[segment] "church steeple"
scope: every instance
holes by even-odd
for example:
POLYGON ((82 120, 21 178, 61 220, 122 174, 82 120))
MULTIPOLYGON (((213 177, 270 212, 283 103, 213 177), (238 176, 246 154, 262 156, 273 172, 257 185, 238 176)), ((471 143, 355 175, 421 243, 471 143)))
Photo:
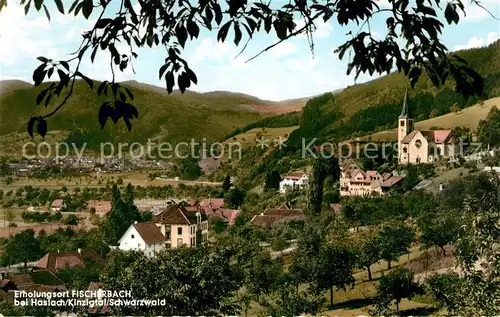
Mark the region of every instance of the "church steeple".
POLYGON ((407 119, 411 118, 410 107, 409 109, 408 102, 408 89, 406 89, 405 92, 403 104, 402 111, 399 117, 399 119, 407 119))

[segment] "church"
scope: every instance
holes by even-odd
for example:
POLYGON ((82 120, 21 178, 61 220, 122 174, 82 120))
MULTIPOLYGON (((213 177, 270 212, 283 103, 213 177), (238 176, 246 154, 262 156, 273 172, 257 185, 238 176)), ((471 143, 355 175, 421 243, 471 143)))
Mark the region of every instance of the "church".
POLYGON ((459 154, 459 146, 458 141, 454 134, 453 130, 418 130, 414 128, 414 121, 411 116, 411 112, 408 103, 408 93, 406 90, 404 98, 402 112, 398 119, 398 158, 399 164, 407 164, 434 163, 441 159, 449 159, 459 154))

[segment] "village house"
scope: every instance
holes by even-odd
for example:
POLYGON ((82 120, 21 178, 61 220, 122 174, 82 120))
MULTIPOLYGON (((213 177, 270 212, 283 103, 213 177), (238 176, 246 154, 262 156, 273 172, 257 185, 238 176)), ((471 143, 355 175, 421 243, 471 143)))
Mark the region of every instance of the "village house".
POLYGON ((190 212, 180 205, 176 204, 168 207, 161 213, 153 218, 153 222, 160 227, 162 233, 166 238, 166 247, 173 248, 184 246, 193 247, 208 240, 208 219, 206 215, 203 211, 190 212))
POLYGON ((207 214, 223 208, 225 202, 223 198, 207 198, 199 202, 198 206, 207 214))
POLYGON ((306 173, 304 172, 291 172, 286 175, 282 177, 282 181, 279 184, 279 190, 281 194, 285 194, 287 190, 301 190, 306 188, 308 184, 309 179, 306 173))
POLYGON ((221 162, 220 158, 208 157, 202 157, 198 163, 198 165, 203 172, 205 174, 209 174, 213 172, 219 168, 221 164, 221 162))
POLYGON ((376 171, 371 170, 367 171, 363 170, 356 161, 350 159, 343 162, 340 166, 341 170, 339 184, 340 182, 340 196, 377 196, 384 195, 392 188, 403 180, 404 176, 396 176, 391 173, 385 173, 381 174, 376 171))
POLYGON ((229 224, 230 226, 234 224, 236 219, 240 212, 239 210, 229 209, 223 209, 223 208, 215 211, 206 215, 210 218, 219 219, 221 219, 229 224))
POLYGON ((187 211, 201 211, 205 213, 208 218, 215 218, 220 219, 226 222, 230 225, 233 225, 236 218, 240 212, 239 210, 223 208, 225 203, 223 198, 208 198, 204 199, 198 203, 196 200, 192 200, 188 201, 185 207, 187 211))
POLYGON ((89 211, 93 208, 94 209, 96 213, 106 214, 111 211, 111 207, 112 207, 111 201, 97 200, 88 200, 86 204, 87 208, 89 211))
POLYGON ((266 210, 260 214, 253 217, 250 222, 253 225, 263 227, 272 225, 276 223, 279 223, 293 221, 300 221, 305 219, 305 215, 303 214, 302 210, 298 209, 294 209, 290 208, 287 204, 284 204, 278 208, 271 208, 266 210))
POLYGON ((63 268, 70 267, 85 267, 87 261, 94 261, 102 264, 105 261, 92 249, 79 249, 76 251, 53 252, 48 253, 41 259, 35 264, 35 267, 42 269, 50 271, 56 271, 63 268))
POLYGON ((120 239, 118 248, 121 250, 133 250, 142 251, 151 256, 165 248, 175 248, 183 246, 193 247, 208 240, 208 218, 203 210, 197 209, 189 212, 185 207, 178 204, 174 204, 166 207, 149 222, 132 224, 120 239))
POLYGON ((125 251, 133 250, 138 251, 142 251, 149 256, 154 256, 158 252, 162 250, 166 247, 166 237, 163 235, 159 226, 153 222, 136 223, 136 222, 131 225, 119 240, 119 249, 125 251))
POLYGON ((53 201, 50 206, 52 212, 57 212, 62 210, 63 209, 67 207, 67 206, 64 200, 62 199, 57 199, 53 201))
POLYGON ((398 158, 399 164, 406 164, 435 163, 441 158, 452 158, 459 154, 459 145, 457 139, 454 134, 453 130, 418 130, 414 128, 414 121, 411 116, 411 112, 407 100, 407 91, 404 98, 402 111, 398 119, 398 158))
POLYGON ((19 273, 13 274, 9 273, 4 275, 3 273, 0 282, 0 298, 14 300, 14 293, 16 290, 27 291, 50 292, 66 291, 67 289, 63 282, 52 272, 44 270, 45 271, 36 271, 20 274, 19 273))

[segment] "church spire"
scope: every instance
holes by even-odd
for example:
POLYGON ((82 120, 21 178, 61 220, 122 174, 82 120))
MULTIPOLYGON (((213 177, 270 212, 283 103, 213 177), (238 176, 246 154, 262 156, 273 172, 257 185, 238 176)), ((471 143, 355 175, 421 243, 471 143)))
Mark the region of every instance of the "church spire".
POLYGON ((410 110, 408 104, 407 100, 408 98, 408 89, 406 89, 405 92, 404 98, 402 111, 399 117, 399 119, 407 119, 411 118, 410 110))

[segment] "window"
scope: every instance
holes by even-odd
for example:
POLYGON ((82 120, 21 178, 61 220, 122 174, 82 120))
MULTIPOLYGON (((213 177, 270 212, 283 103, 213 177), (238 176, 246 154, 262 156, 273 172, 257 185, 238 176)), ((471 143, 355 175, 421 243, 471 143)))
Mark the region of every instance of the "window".
POLYGON ((177 233, 178 235, 182 235, 182 227, 178 227, 177 229, 177 233))
POLYGON ((131 237, 131 239, 134 239, 134 234, 132 234, 131 237))
POLYGON ((139 242, 138 247, 139 250, 141 248, 141 244, 139 242))
POLYGON ((406 147, 404 147, 403 150, 404 153, 408 153, 406 152, 408 151, 406 147))
POLYGON ((422 141, 420 140, 416 140, 415 142, 415 146, 418 148, 420 148, 422 145, 422 141))
POLYGON ((401 121, 400 122, 400 126, 404 127, 405 125, 405 121, 403 120, 401 121))

